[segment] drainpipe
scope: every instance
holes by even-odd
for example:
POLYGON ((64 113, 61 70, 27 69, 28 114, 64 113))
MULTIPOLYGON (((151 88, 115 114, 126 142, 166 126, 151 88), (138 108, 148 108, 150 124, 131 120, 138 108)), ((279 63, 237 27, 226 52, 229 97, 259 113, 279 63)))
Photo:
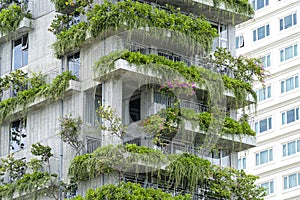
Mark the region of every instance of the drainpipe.
MULTIPOLYGON (((105 104, 105 81, 103 81, 102 84, 102 93, 101 102, 101 106, 104 106, 105 104)), ((104 144, 104 130, 101 130, 101 146, 105 145, 104 144)), ((102 175, 102 184, 103 186, 105 182, 104 180, 105 176, 103 172, 102 175)), ((102 119, 101 117, 100 121, 101 125, 103 123, 102 119)))
MULTIPOLYGON (((60 163, 59 170, 60 168, 59 173, 59 179, 60 183, 63 181, 63 142, 61 138, 60 140, 60 163)), ((60 117, 63 117, 63 111, 64 113, 63 104, 63 99, 61 99, 60 102, 60 117)), ((62 196, 63 189, 61 184, 60 184, 59 189, 59 200, 63 200, 63 194, 62 196)), ((62 57, 61 60, 61 74, 64 70, 64 61, 62 57)))

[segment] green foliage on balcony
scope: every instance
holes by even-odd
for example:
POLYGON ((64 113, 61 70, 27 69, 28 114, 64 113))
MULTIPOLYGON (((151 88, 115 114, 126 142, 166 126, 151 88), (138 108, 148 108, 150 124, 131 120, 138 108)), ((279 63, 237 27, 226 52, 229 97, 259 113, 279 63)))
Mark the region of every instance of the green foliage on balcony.
MULTIPOLYGON (((210 51, 213 39, 218 36, 217 30, 212 27, 208 21, 203 18, 190 15, 185 15, 170 7, 169 12, 165 10, 161 10, 157 8, 153 9, 151 5, 146 4, 129 0, 125 0, 114 4, 107 1, 100 5, 96 4, 92 9, 87 12, 88 23, 81 22, 80 25, 74 25, 68 30, 65 29, 63 24, 67 24, 69 19, 71 18, 59 16, 53 22, 50 29, 52 32, 57 34, 57 41, 53 45, 54 50, 57 57, 61 57, 68 52, 80 46, 85 40, 85 31, 89 30, 93 37, 97 37, 99 34, 119 29, 126 30, 149 27, 156 27, 160 29, 149 33, 153 36, 162 38, 162 29, 167 29, 177 34, 181 34, 189 37, 189 41, 177 41, 177 43, 187 43, 192 41, 205 50, 210 51), (62 29, 61 33, 56 30, 62 29)), ((178 37, 173 36, 174 40, 178 37)))
POLYGON ((88 24, 85 22, 80 22, 79 24, 75 25, 74 25, 69 29, 62 31, 57 35, 57 40, 54 44, 53 42, 53 49, 54 47, 56 57, 60 57, 64 55, 66 53, 76 49, 77 48, 79 48, 81 44, 85 41, 87 28, 88 28, 88 24))
MULTIPOLYGON (((176 112, 174 108, 168 108, 162 110, 158 113, 150 116, 146 118, 140 123, 145 129, 149 133, 155 135, 164 136, 178 132, 179 126, 182 122, 183 119, 189 120, 189 122, 193 124, 194 128, 198 128, 202 131, 207 132, 212 124, 212 120, 216 120, 212 114, 208 112, 204 112, 198 113, 192 109, 182 108, 176 112), (175 127, 171 124, 176 124, 176 127, 175 127)), ((246 135, 255 136, 256 134, 251 128, 247 121, 243 118, 239 121, 234 120, 228 116, 224 116, 221 120, 222 120, 222 134, 239 135, 246 135)))
POLYGON ((76 80, 76 76, 72 75, 69 71, 64 72, 56 77, 50 85, 45 82, 45 76, 41 74, 34 74, 30 77, 26 76, 29 75, 20 70, 17 70, 0 79, 1 92, 11 87, 16 94, 16 96, 7 99, 0 102, 0 124, 10 115, 19 108, 23 110, 23 112, 26 111, 27 106, 31 103, 36 99, 40 97, 48 98, 53 100, 57 100, 63 97, 63 93, 69 84, 69 80, 76 80))
POLYGON ((254 15, 254 11, 252 7, 249 3, 248 0, 213 0, 214 6, 218 6, 222 3, 224 3, 226 7, 231 9, 237 13, 240 13, 245 14, 250 16, 254 15))
POLYGON ((57 12, 66 13, 72 12, 78 8, 83 7, 85 7, 93 3, 93 0, 50 0, 55 6, 55 8, 57 12))
POLYGON ((144 200, 156 199, 165 200, 189 200, 191 199, 190 195, 184 195, 172 196, 171 194, 164 192, 160 189, 148 188, 143 188, 140 184, 128 182, 128 183, 121 182, 120 184, 116 185, 110 184, 100 187, 96 189, 91 189, 87 190, 85 195, 84 197, 79 195, 79 196, 72 198, 72 200, 80 200, 99 199, 114 200, 118 199, 122 199, 133 200, 133 199, 144 200))
POLYGON ((189 191, 193 191, 200 187, 207 186, 212 196, 228 199, 232 198, 237 199, 262 200, 265 195, 264 189, 255 185, 255 181, 258 177, 246 174, 242 171, 240 171, 230 168, 223 168, 213 165, 208 161, 202 158, 187 153, 181 154, 163 154, 161 151, 135 145, 136 144, 127 144, 126 146, 120 145, 114 146, 112 145, 101 147, 91 154, 78 156, 74 158, 69 169, 69 176, 73 177, 78 181, 82 181, 91 179, 101 175, 101 173, 116 173, 129 172, 129 170, 134 173, 149 173, 153 178, 155 177, 159 183, 164 184, 168 188, 183 188, 189 191))
POLYGON ((209 60, 217 66, 222 66, 224 63, 229 62, 228 68, 234 71, 235 78, 228 77, 227 75, 220 75, 203 67, 197 66, 189 66, 182 62, 176 62, 169 60, 164 57, 152 54, 145 55, 138 52, 118 51, 112 53, 99 59, 95 64, 95 69, 97 74, 102 75, 108 73, 115 68, 114 64, 117 59, 125 59, 130 63, 135 64, 138 69, 143 72, 151 71, 152 73, 156 74, 165 80, 171 77, 170 73, 176 77, 185 78, 187 82, 195 82, 200 88, 206 84, 206 80, 213 81, 222 80, 226 90, 233 92, 236 98, 234 100, 234 104, 243 107, 248 105, 248 95, 252 96, 256 103, 256 92, 252 88, 252 83, 255 76, 260 80, 264 80, 265 76, 265 72, 259 64, 258 59, 250 59, 243 57, 234 58, 231 56, 223 60, 224 54, 229 55, 229 53, 220 49, 215 54, 215 59, 209 60))
POLYGON ((149 4, 137 2, 137 1, 126 0, 114 4, 107 1, 100 5, 95 5, 91 11, 87 13, 88 21, 89 19, 91 33, 95 37, 101 33, 109 29, 117 29, 121 27, 125 27, 125 30, 128 30, 145 27, 151 27, 164 28, 173 31, 177 31, 188 36, 196 42, 201 44, 204 50, 210 50, 213 39, 218 36, 217 30, 213 28, 209 22, 203 18, 190 15, 181 14, 180 11, 170 8, 170 12, 156 8, 154 8, 149 4))
POLYGON ((16 3, 11 4, 8 2, 4 2, 0 10, 0 33, 3 34, 7 34, 12 32, 16 30, 24 17, 31 18, 31 15, 29 11, 26 11, 27 7, 27 5, 25 5, 19 4, 21 5, 15 4, 16 3))

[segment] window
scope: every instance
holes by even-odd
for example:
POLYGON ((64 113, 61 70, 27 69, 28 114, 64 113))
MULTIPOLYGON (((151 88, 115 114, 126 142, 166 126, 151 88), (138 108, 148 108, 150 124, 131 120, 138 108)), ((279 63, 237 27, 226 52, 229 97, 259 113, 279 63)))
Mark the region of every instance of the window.
POLYGON ((246 169, 246 158, 244 157, 239 159, 238 160, 238 168, 239 170, 244 169, 246 169))
POLYGON ((244 40, 243 35, 239 35, 241 36, 236 37, 236 49, 244 47, 244 40))
POLYGON ((258 10, 268 5, 269 5, 269 0, 252 0, 252 5, 254 9, 254 10, 258 10))
POLYGON ((273 150, 271 149, 267 149, 269 150, 262 151, 258 153, 256 153, 256 165, 261 165, 269 162, 273 160, 273 150))
POLYGON ((219 38, 220 40, 219 43, 220 41, 219 45, 220 43, 219 47, 224 48, 228 48, 228 36, 227 25, 220 25, 219 28, 219 33, 220 37, 219 38))
POLYGON ((281 93, 290 92, 288 91, 294 90, 294 89, 299 87, 299 80, 298 76, 294 76, 294 77, 289 78, 283 81, 281 81, 281 93))
POLYGON ((297 56, 298 55, 297 51, 298 53, 298 49, 297 44, 290 46, 281 50, 280 51, 280 62, 282 62, 290 59, 297 56))
POLYGON ((77 53, 70 55, 69 55, 67 59, 68 63, 68 70, 72 72, 72 74, 76 76, 77 77, 79 77, 80 67, 80 54, 78 51, 77 53))
POLYGON ((291 123, 297 120, 299 120, 299 108, 295 108, 295 109, 290 110, 282 113, 282 125, 291 123))
POLYGON ((282 148, 283 152, 283 157, 284 157, 295 154, 299 152, 300 152, 300 140, 294 140, 296 141, 292 141, 282 145, 283 149, 282 148))
POLYGON ((284 189, 287 189, 295 187, 299 185, 300 185, 300 173, 296 173, 292 174, 289 175, 285 176, 284 177, 284 189))
POLYGON ((28 64, 28 33, 20 38, 14 41, 13 42, 13 49, 12 70, 15 70, 20 68, 28 64))
POLYGON ((280 19, 280 31, 284 29, 286 29, 292 27, 292 26, 297 24, 297 16, 295 12, 294 14, 292 14, 280 19))
POLYGON ((257 133, 261 133, 266 131, 272 129, 272 117, 268 117, 270 118, 266 118, 262 120, 259 120, 261 121, 255 123, 255 132, 257 133))
POLYGON ((264 26, 258 28, 258 29, 253 30, 253 41, 259 40, 264 38, 270 35, 270 28, 269 24, 264 26))
POLYGON ((271 86, 267 86, 267 87, 262 88, 257 91, 257 93, 258 101, 260 102, 265 100, 271 98, 271 86))
POLYGON ((26 129, 26 121, 24 120, 19 120, 12 122, 10 127, 10 152, 12 153, 20 150, 25 148, 26 129))
POLYGON ((265 188, 266 190, 267 195, 269 195, 274 193, 274 181, 272 181, 274 180, 270 181, 260 184, 260 186, 265 188))
POLYGON ((262 64, 264 68, 267 68, 271 66, 270 55, 270 54, 267 55, 260 58, 262 64))

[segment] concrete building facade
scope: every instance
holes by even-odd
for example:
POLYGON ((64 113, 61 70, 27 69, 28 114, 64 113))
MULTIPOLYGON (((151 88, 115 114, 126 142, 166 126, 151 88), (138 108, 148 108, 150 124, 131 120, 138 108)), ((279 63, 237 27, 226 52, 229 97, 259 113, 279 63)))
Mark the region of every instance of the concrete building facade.
POLYGON ((268 188, 268 195, 265 199, 300 199, 299 152, 299 86, 299 57, 298 52, 300 35, 298 31, 299 25, 299 11, 300 1, 256 0, 252 1, 255 8, 255 17, 248 21, 237 26, 237 54, 249 57, 261 58, 264 67, 270 74, 263 86, 261 83, 254 86, 258 96, 258 101, 257 112, 253 111, 251 123, 253 128, 257 133, 257 147, 239 154, 239 168, 244 169, 250 173, 260 176, 258 184, 268 188))
MULTIPOLYGON (((95 112, 99 104, 113 107, 124 125, 130 125, 158 112, 162 109, 172 105, 172 100, 160 93, 157 88, 163 83, 158 80, 160 75, 145 72, 141 73, 134 64, 122 59, 115 62, 113 71, 100 75, 94 72, 95 61, 117 50, 127 49, 133 52, 138 52, 163 56, 173 61, 181 61, 191 65, 198 65, 205 54, 201 51, 194 52, 183 44, 177 45, 179 38, 174 38, 172 31, 164 30, 163 40, 147 36, 140 33, 149 31, 148 27, 137 29, 133 31, 117 31, 109 30, 104 34, 94 37, 87 31, 82 44, 68 51, 64 51, 59 60, 55 55, 52 44, 57 41, 56 36, 47 30, 57 14, 54 4, 49 0, 28 0, 28 5, 32 18, 23 18, 14 32, 1 34, 0 41, 0 68, 1 78, 16 70, 20 69, 30 74, 40 72, 47 75, 46 82, 50 83, 60 74, 64 71, 70 71, 78 78, 69 81, 63 96, 55 100, 39 97, 24 108, 18 106, 1 121, 0 132, 0 155, 3 159, 12 152, 17 159, 30 159, 30 146, 38 142, 51 147, 54 155, 51 159, 52 171, 58 173, 60 180, 67 180, 68 167, 76 152, 66 144, 62 142, 59 133, 59 117, 70 115, 82 118, 81 138, 86 148, 81 151, 84 153, 93 151, 98 147, 110 144, 133 143, 154 148, 159 148, 145 134, 132 134, 122 139, 106 131, 99 131, 98 126, 99 120, 95 112)), ((222 3, 216 7, 211 0, 184 2, 180 1, 152 1, 146 2, 155 8, 167 9, 163 6, 167 3, 180 8, 183 13, 192 13, 196 15, 204 15, 220 35, 212 41, 213 51, 218 47, 226 48, 235 56, 235 26, 250 18, 242 14, 235 14, 222 3)), ((238 164, 237 152, 255 146, 255 137, 246 135, 238 136, 224 136, 215 139, 212 144, 217 147, 218 153, 209 152, 203 156, 213 163, 223 167, 230 166, 236 168, 238 164)), ((199 87, 197 93, 193 98, 181 100, 182 106, 200 112, 207 111, 209 106, 205 104, 205 89, 199 87)), ((115 182, 104 176, 82 184, 78 192, 83 193, 87 187, 97 187, 108 182, 115 182)), ((190 148, 182 147, 183 143, 179 138, 177 142, 173 137, 171 153, 180 153, 190 148)), ((1 102, 18 96, 12 88, 6 88, 1 95, 1 102)), ((225 105, 227 116, 237 120, 236 107, 229 103, 225 105)), ((234 97, 232 93, 226 92, 224 97, 228 103, 234 97)), ((86 16, 80 15, 74 20, 87 21, 86 16)), ((218 73, 222 75, 231 73, 224 68, 218 73)), ((184 127, 190 132, 195 132, 191 125, 184 127)), ((99 0, 95 0, 91 5, 104 3, 99 0)), ((286 78, 290 76, 299 77, 290 71, 286 78)), ((297 103, 295 97, 292 108, 296 109, 297 103)))

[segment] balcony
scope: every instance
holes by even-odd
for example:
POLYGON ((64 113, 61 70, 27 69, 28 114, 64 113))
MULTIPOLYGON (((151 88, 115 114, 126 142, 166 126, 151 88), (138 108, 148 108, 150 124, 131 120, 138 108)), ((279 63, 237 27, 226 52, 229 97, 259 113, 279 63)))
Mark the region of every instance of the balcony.
POLYGON ((232 24, 237 25, 252 18, 252 11, 254 12, 250 5, 249 6, 248 8, 244 7, 246 5, 243 5, 239 4, 240 8, 244 8, 239 10, 237 10, 230 8, 223 2, 219 2, 221 3, 217 6, 214 6, 213 0, 194 0, 190 1, 184 4, 182 0, 163 0, 159 1, 155 0, 139 0, 142 2, 150 2, 155 4, 157 3, 161 6, 165 6, 166 4, 171 5, 175 7, 180 7, 180 10, 187 13, 192 13, 196 15, 204 15, 208 19, 215 22, 220 22, 226 24, 232 24), (244 13, 240 10, 243 10, 247 13, 244 13))

